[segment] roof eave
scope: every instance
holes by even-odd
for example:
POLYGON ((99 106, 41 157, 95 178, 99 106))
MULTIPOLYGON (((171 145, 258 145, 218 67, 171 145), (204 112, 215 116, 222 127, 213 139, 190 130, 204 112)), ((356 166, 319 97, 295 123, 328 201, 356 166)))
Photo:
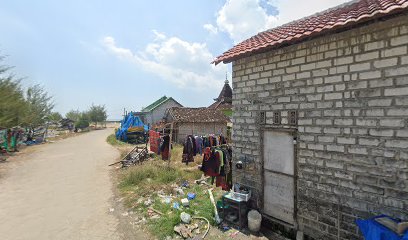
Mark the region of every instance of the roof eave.
POLYGON ((229 57, 225 56, 226 52, 218 57, 211 62, 217 65, 222 62, 225 64, 227 64, 240 59, 257 54, 263 53, 274 49, 278 49, 284 47, 296 44, 317 38, 326 34, 346 29, 346 28, 351 27, 355 28, 372 21, 373 22, 385 16, 393 17, 407 11, 408 3, 407 2, 399 6, 395 6, 391 7, 385 11, 376 11, 368 15, 364 15, 358 18, 349 20, 345 22, 340 24, 336 24, 330 27, 323 28, 319 31, 310 32, 309 34, 300 36, 299 38, 282 39, 279 43, 272 45, 265 44, 264 46, 260 46, 252 50, 247 51, 242 53, 238 53, 229 57))

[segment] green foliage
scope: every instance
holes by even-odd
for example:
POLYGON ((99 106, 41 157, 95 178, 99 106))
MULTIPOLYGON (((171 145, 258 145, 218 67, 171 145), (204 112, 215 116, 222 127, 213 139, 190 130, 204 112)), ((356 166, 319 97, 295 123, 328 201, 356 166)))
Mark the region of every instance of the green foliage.
POLYGON ((104 105, 92 105, 89 109, 89 110, 81 112, 77 110, 72 110, 68 112, 65 116, 69 119, 73 120, 75 123, 75 127, 81 129, 89 127, 90 122, 94 122, 96 125, 98 122, 102 122, 106 121, 107 115, 106 110, 104 105))
MULTIPOLYGON (((198 170, 192 170, 188 168, 180 168, 173 164, 172 167, 167 167, 165 162, 163 165, 160 161, 147 163, 130 168, 126 170, 121 179, 120 188, 123 192, 131 192, 126 200, 127 205, 140 210, 145 214, 148 220, 148 229, 153 235, 159 239, 164 239, 168 236, 174 236, 174 232, 173 228, 180 223, 180 213, 183 211, 188 213, 192 216, 198 216, 207 218, 210 222, 210 224, 215 225, 214 216, 214 208, 210 200, 206 185, 195 185, 192 181, 200 178, 202 173, 198 170), (163 202, 161 197, 155 191, 164 190, 166 196, 172 193, 173 184, 179 185, 185 180, 190 181, 190 188, 184 189, 185 195, 173 198, 170 204, 163 202), (143 201, 138 204, 138 200, 141 196, 148 197, 154 200, 152 207, 157 210, 163 213, 158 219, 154 219, 148 218, 147 209, 144 205, 143 201), (173 208, 173 203, 177 202, 181 204, 181 199, 186 197, 188 192, 196 193, 196 198, 190 201, 190 207, 179 210, 173 208)), ((217 187, 213 192, 216 202, 222 195, 222 191, 217 187)), ((205 228, 206 224, 203 223, 199 225, 205 228)))
POLYGON ((115 134, 112 134, 108 136, 106 140, 110 145, 115 146, 119 146, 130 145, 126 143, 121 141, 117 140, 115 134))
POLYGON ((62 119, 62 115, 60 113, 56 112, 53 112, 48 115, 48 120, 53 122, 57 122, 61 120, 62 119))
POLYGON ((23 120, 23 125, 31 127, 36 127, 41 125, 45 123, 47 119, 46 118, 51 112, 54 106, 51 101, 52 97, 48 96, 48 93, 39 85, 35 85, 28 88, 26 92, 26 102, 27 108, 26 108, 23 120))
POLYGON ((107 113, 104 105, 92 105, 88 111, 87 113, 90 121, 95 123, 96 126, 98 122, 102 122, 106 121, 107 117, 107 113))
POLYGON ((232 117, 233 113, 234 112, 230 109, 227 109, 222 111, 224 114, 225 115, 228 117, 232 117))
MULTIPOLYGON (((52 99, 42 87, 38 85, 33 86, 28 88, 25 94, 21 86, 21 79, 16 79, 14 74, 10 73, 11 67, 0 65, 0 126, 5 127, 11 127, 19 125, 27 127, 35 127, 44 123, 53 108, 52 99)), ((0 63, 4 62, 4 57, 0 56, 0 63)))
POLYGON ((88 113, 82 113, 79 119, 75 124, 75 127, 81 129, 83 129, 89 127, 89 118, 87 114, 88 113))
POLYGON ((144 185, 147 178, 150 178, 153 184, 166 184, 170 183, 184 180, 189 179, 196 179, 201 176, 201 172, 197 170, 192 171, 190 170, 184 170, 177 168, 173 167, 169 167, 165 165, 153 164, 144 164, 143 166, 136 168, 131 168, 126 174, 123 178, 121 183, 121 187, 135 186, 144 185))
MULTIPOLYGON (((24 113, 26 108, 26 104, 23 93, 21 89, 19 80, 14 80, 12 76, 4 77, 0 76, 0 127, 12 127, 18 125, 22 122, 22 117, 24 113)), ((0 66, 0 72, 5 71, 0 66)))
POLYGON ((72 110, 70 111, 67 113, 66 113, 65 117, 74 121, 74 122, 78 122, 80 120, 81 116, 82 113, 80 111, 76 110, 72 110))
POLYGON ((174 226, 178 225, 181 221, 180 215, 178 214, 170 214, 162 217, 158 219, 152 220, 149 223, 149 228, 152 233, 159 239, 164 239, 168 236, 173 236, 174 234, 174 226))

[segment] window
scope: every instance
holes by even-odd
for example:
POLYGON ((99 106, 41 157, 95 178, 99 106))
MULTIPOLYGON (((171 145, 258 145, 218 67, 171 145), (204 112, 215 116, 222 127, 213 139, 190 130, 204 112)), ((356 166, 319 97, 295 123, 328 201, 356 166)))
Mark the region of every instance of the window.
POLYGON ((265 124, 266 122, 266 115, 265 111, 261 111, 260 113, 259 111, 259 117, 258 115, 259 119, 259 124, 265 124))
POLYGON ((281 124, 281 113, 280 111, 277 111, 273 112, 273 124, 281 124))
POLYGON ((288 114, 288 121, 289 125, 297 125, 297 111, 295 110, 291 110, 293 111, 289 111, 288 114))

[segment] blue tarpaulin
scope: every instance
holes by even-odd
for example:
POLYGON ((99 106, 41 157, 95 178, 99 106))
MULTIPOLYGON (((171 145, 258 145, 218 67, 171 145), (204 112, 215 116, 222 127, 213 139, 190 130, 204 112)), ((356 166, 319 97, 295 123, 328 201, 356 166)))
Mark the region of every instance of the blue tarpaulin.
POLYGON ((123 120, 121 121, 121 125, 117 132, 116 133, 116 137, 118 140, 125 141, 126 143, 127 139, 128 129, 134 127, 143 127, 144 131, 146 132, 149 130, 147 125, 143 125, 145 124, 141 121, 140 117, 134 115, 133 112, 130 112, 129 114, 125 116, 123 120))
POLYGON ((408 240, 408 231, 407 231, 401 236, 400 236, 386 227, 379 223, 374 220, 377 218, 386 217, 398 223, 401 221, 397 220, 385 215, 381 215, 370 219, 364 220, 360 219, 356 220, 356 222, 360 229, 365 239, 366 240, 408 240))

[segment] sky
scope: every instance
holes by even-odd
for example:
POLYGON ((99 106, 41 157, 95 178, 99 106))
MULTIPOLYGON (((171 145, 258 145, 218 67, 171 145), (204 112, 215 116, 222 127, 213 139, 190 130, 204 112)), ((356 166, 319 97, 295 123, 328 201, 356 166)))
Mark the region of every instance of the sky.
POLYGON ((128 111, 138 111, 164 95, 174 98, 183 105, 189 107, 198 107, 209 106, 219 94, 226 78, 231 81, 231 64, 210 65, 212 60, 238 43, 260 32, 344 3, 346 0, 310 0, 306 1, 292 0, 187 0, 123 0, 119 1, 97 0, 72 0, 68 1, 56 0, 3 0, 0 10, 0 54, 8 56, 4 63, 14 67, 13 71, 18 77, 22 77, 24 86, 40 84, 53 96, 56 111, 64 114, 71 110, 85 110, 92 105, 105 105, 108 113, 108 119, 120 119, 124 108, 128 111))

